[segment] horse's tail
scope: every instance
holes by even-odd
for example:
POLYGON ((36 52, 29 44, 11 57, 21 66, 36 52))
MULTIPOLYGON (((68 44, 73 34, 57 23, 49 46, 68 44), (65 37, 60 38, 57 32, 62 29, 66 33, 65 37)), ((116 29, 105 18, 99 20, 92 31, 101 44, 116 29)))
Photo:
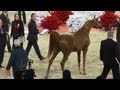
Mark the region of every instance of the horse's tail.
POLYGON ((54 48, 57 44, 57 43, 59 40, 58 39, 60 35, 56 32, 51 32, 49 42, 49 48, 47 58, 49 58, 52 54, 54 48))

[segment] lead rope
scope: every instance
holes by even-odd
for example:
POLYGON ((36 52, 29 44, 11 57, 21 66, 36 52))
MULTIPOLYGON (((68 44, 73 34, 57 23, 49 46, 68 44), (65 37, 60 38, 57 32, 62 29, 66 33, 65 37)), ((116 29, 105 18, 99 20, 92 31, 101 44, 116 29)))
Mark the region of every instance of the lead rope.
POLYGON ((120 73, 120 63, 117 58, 115 58, 119 66, 119 75, 120 73))

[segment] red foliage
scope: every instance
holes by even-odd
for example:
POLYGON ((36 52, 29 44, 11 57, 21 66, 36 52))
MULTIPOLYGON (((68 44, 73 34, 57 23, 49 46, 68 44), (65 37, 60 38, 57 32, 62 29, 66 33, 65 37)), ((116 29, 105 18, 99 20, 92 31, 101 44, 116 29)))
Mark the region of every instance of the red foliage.
POLYGON ((65 23, 67 19, 68 19, 70 14, 72 14, 72 12, 70 11, 53 11, 55 12, 51 12, 51 16, 46 17, 43 21, 42 19, 42 24, 40 25, 44 28, 46 28, 50 30, 50 31, 58 29, 59 26, 65 23))
POLYGON ((109 25, 113 23, 116 23, 117 21, 117 17, 119 16, 115 15, 114 14, 114 13, 110 11, 104 11, 106 12, 102 15, 100 17, 101 24, 105 27, 106 30, 110 30, 109 25))
POLYGON ((51 13, 52 16, 57 18, 60 22, 65 23, 66 21, 69 17, 70 14, 71 16, 72 12, 70 11, 55 11, 51 13))
POLYGON ((58 29, 58 28, 61 24, 61 22, 60 22, 55 18, 51 16, 46 17, 43 21, 42 19, 42 22, 41 26, 44 28, 46 28, 50 30, 50 31, 58 29))

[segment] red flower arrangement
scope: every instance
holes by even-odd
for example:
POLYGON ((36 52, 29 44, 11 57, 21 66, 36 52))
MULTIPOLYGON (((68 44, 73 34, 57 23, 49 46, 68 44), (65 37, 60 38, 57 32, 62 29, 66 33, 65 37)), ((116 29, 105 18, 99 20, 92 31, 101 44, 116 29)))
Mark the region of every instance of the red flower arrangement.
POLYGON ((110 30, 110 29, 109 25, 113 23, 116 23, 117 21, 117 17, 119 16, 115 15, 114 14, 112 11, 104 11, 106 12, 102 15, 100 17, 101 24, 105 27, 106 30, 110 30))
POLYGON ((46 28, 50 30, 50 31, 58 29, 58 28, 61 24, 62 23, 58 21, 57 18, 51 17, 53 16, 49 16, 47 17, 43 20, 42 21, 41 27, 42 26, 44 28, 46 28))
POLYGON ((50 30, 50 31, 58 29, 60 25, 64 24, 69 17, 70 14, 71 16, 72 12, 70 11, 56 11, 49 13, 52 15, 50 16, 49 16, 42 20, 42 22, 41 26, 44 28, 46 28, 50 30))
POLYGON ((66 21, 69 17, 69 15, 72 15, 72 12, 70 11, 55 11, 51 13, 51 15, 57 18, 60 22, 65 23, 66 21))

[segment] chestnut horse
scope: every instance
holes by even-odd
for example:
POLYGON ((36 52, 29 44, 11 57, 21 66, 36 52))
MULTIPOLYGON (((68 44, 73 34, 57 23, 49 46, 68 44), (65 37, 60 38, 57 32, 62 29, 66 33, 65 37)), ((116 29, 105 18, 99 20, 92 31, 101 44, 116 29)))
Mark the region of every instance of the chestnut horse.
POLYGON ((48 77, 49 71, 54 59, 55 59, 55 58, 60 51, 63 53, 63 58, 60 64, 61 66, 62 72, 64 69, 65 62, 67 61, 67 60, 71 52, 77 52, 78 60, 78 67, 80 72, 80 64, 81 58, 80 60, 81 51, 83 51, 83 74, 85 75, 86 73, 85 68, 86 54, 88 50, 88 45, 89 47, 90 41, 89 34, 91 29, 94 27, 96 28, 100 28, 101 25, 100 24, 98 20, 99 19, 94 18, 93 20, 88 20, 83 26, 83 27, 76 32, 71 35, 65 34, 60 35, 60 34, 56 32, 52 32, 50 36, 49 47, 48 55, 49 63, 45 78, 47 79, 48 77))

